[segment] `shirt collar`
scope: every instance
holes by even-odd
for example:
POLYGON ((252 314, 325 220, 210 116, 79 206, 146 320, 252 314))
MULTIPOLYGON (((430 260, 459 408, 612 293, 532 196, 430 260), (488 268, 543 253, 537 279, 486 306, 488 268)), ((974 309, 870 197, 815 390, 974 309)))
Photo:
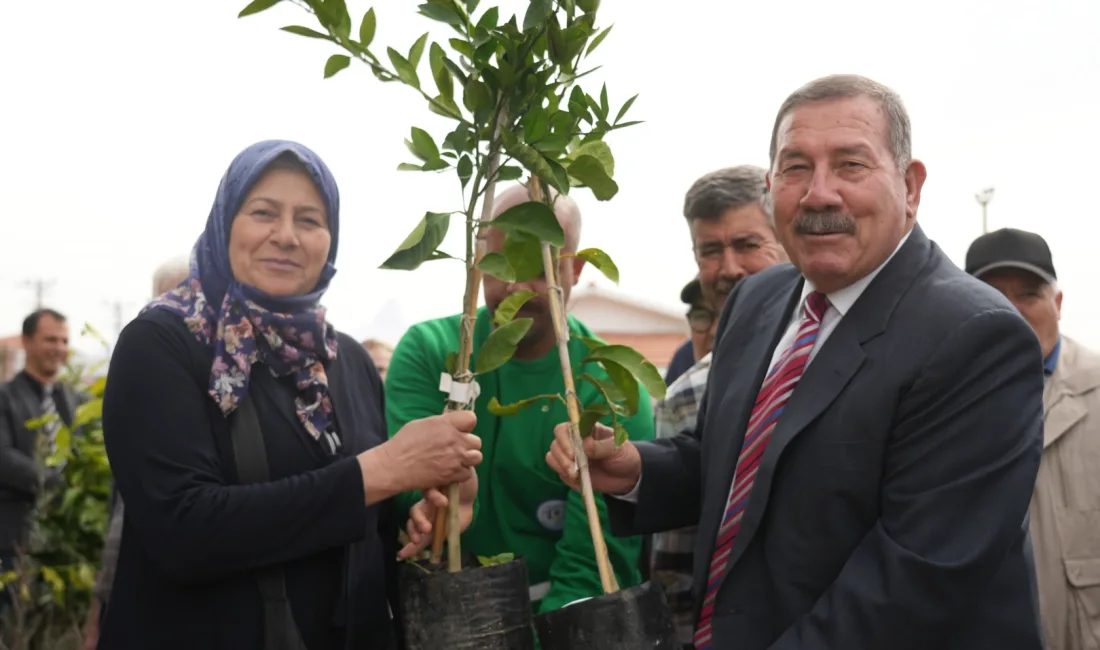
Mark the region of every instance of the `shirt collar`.
MULTIPOLYGON (((826 295, 828 299, 830 306, 834 308, 843 316, 850 310, 860 296, 873 280, 897 253, 906 242, 912 233, 912 228, 901 240, 895 249, 885 261, 870 273, 857 281, 841 289, 826 295)), ((804 283, 801 298, 803 302, 808 295, 816 289, 808 279, 804 283)))
POLYGON ((1044 367, 1045 375, 1048 376, 1052 375, 1056 369, 1060 354, 1061 338, 1060 335, 1058 340, 1051 352, 1044 361, 1044 367))

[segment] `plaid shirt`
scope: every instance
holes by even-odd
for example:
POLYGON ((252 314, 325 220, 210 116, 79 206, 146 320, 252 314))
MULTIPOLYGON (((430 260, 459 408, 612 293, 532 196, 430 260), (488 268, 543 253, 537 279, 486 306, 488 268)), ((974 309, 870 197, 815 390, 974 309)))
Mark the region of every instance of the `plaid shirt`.
MULTIPOLYGON (((694 629, 694 606, 692 597, 693 550, 696 536, 697 526, 693 526, 653 535, 652 577, 665 588, 680 642, 687 648, 691 648, 694 629)), ((711 360, 711 353, 707 355, 676 379, 669 387, 665 398, 654 406, 655 426, 655 438, 671 438, 685 431, 695 430, 699 408, 706 386, 711 360)))

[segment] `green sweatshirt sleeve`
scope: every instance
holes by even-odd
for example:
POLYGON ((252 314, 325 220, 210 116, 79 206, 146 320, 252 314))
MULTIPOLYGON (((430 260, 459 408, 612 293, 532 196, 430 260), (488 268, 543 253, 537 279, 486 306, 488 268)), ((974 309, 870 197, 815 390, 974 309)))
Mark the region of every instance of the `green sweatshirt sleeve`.
MULTIPOLYGON (((581 494, 571 490, 567 499, 563 536, 556 546, 556 555, 550 569, 551 588, 547 595, 539 604, 540 613, 554 610, 582 598, 601 595, 603 591, 595 558, 595 553, 581 494)), ((639 563, 642 547, 641 536, 612 537, 604 497, 597 493, 596 502, 602 529, 611 562, 620 588, 624 588, 640 584, 641 578, 639 563)), ((650 396, 642 390, 638 413, 622 421, 633 441, 650 440, 654 438, 654 425, 650 396)), ((611 425, 609 416, 603 423, 611 425)))
MULTIPOLYGON (((396 346, 391 358, 385 381, 386 418, 389 437, 393 437, 404 426, 410 422, 442 413, 444 404, 443 395, 439 389, 439 378, 445 367, 445 356, 436 360, 422 328, 415 326, 408 330, 396 346)), ((422 498, 418 490, 397 495, 394 500, 398 521, 406 522, 409 510, 422 498)))

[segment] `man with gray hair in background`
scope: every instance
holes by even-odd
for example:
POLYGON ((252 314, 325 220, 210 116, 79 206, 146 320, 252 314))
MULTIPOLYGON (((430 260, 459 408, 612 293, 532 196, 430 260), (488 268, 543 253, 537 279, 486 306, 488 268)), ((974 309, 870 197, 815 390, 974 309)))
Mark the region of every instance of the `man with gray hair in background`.
MULTIPOLYGON (((101 559, 101 568, 95 585, 93 602, 83 632, 84 636, 82 650, 95 650, 98 644, 99 628, 103 613, 109 600, 120 546, 124 519, 124 507, 120 496, 112 489, 114 500, 107 535, 101 559)), ((185 255, 173 258, 160 265, 153 273, 153 297, 158 296, 172 289, 184 280, 189 273, 189 257, 185 255)))
MULTIPOLYGON (((740 165, 710 172, 696 180, 686 193, 683 214, 689 225, 703 300, 716 312, 720 312, 731 290, 740 280, 787 259, 778 241, 768 211, 766 185, 766 169, 753 165, 740 165)), ((670 384, 707 353, 694 351, 690 338, 676 352, 665 377, 666 384, 670 384)))
MULTIPOLYGON (((683 431, 694 429, 706 385, 718 316, 731 290, 740 280, 787 259, 776 237, 766 191, 766 169, 752 165, 741 165, 711 172, 696 180, 685 195, 684 214, 691 232, 699 274, 681 291, 681 299, 688 307, 688 318, 693 334, 682 348, 687 350, 688 367, 679 374, 670 364, 667 395, 654 406, 655 438, 672 438, 683 431)), ((678 629, 679 642, 686 648, 691 648, 694 629, 694 603, 692 599, 694 548, 697 526, 653 534, 650 572, 664 588, 678 629)))

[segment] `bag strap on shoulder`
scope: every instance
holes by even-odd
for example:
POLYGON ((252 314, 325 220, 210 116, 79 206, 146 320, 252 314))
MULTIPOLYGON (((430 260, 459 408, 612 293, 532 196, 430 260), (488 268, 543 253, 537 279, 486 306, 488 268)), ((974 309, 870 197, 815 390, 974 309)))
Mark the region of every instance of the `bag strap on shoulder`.
MULTIPOLYGON (((264 636, 264 650, 307 650, 295 623, 287 595, 284 573, 281 566, 276 565, 257 570, 257 579, 263 602, 264 636)), ((242 484, 268 482, 270 478, 265 446, 257 412, 250 395, 246 394, 230 419, 231 438, 239 479, 242 484)))

